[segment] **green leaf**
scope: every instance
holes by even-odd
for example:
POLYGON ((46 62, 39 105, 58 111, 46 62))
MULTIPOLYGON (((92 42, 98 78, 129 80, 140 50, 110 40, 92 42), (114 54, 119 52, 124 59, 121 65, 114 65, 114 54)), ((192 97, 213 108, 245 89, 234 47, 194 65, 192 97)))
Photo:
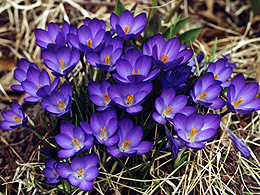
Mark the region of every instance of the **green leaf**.
POLYGON ((117 6, 116 7, 115 14, 119 17, 122 13, 122 12, 126 10, 124 6, 123 5, 120 0, 118 0, 117 6))
POLYGON ((216 51, 217 43, 218 38, 216 37, 212 48, 211 51, 210 58, 210 62, 213 62, 215 59, 215 55, 216 51))
POLYGON ((161 28, 161 18, 158 12, 155 12, 155 13, 150 20, 146 26, 145 30, 144 31, 144 36, 143 43, 148 41, 149 38, 154 35, 160 32, 161 28))
POLYGON ((175 25, 171 34, 171 37, 175 36, 188 22, 189 20, 189 18, 184 18, 186 19, 183 19, 177 22, 175 25))
POLYGON ((180 41, 181 45, 185 43, 187 43, 187 47, 190 46, 193 41, 195 41, 195 40, 198 36, 201 30, 201 28, 195 28, 197 29, 192 29, 187 31, 177 37, 181 40, 180 41))

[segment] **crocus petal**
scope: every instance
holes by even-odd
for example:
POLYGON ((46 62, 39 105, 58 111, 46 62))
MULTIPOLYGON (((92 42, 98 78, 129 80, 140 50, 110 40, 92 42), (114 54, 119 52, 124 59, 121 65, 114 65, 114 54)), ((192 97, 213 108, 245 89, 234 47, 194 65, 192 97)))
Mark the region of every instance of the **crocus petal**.
POLYGON ((68 178, 69 175, 72 174, 71 166, 66 164, 65 162, 61 162, 57 164, 56 169, 56 170, 58 174, 59 175, 63 178, 68 178))
POLYGON ((141 141, 139 145, 134 147, 134 149, 138 150, 137 151, 137 154, 140 155, 144 154, 148 152, 152 149, 153 145, 151 142, 147 141, 141 141))

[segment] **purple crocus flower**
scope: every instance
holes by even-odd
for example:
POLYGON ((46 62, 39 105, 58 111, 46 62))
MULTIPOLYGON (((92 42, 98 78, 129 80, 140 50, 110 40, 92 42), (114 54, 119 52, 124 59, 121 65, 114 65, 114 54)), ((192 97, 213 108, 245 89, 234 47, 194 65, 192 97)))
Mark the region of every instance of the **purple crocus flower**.
POLYGON ((49 158, 45 160, 45 168, 43 170, 43 175, 47 178, 49 179, 46 182, 46 183, 51 184, 57 183, 59 182, 61 178, 56 171, 56 167, 58 163, 59 162, 57 162, 53 159, 51 158, 49 158))
POLYGON ((159 74, 160 70, 156 68, 150 72, 149 72, 151 67, 152 61, 150 57, 146 55, 142 55, 142 52, 135 49, 128 49, 125 54, 121 59, 117 60, 116 65, 116 69, 118 74, 114 74, 112 75, 114 79, 120 83, 138 83, 144 81, 150 81, 152 80, 159 74))
POLYGON ((0 122, 0 126, 2 129, 9 130, 20 127, 20 126, 24 126, 27 124, 28 120, 28 118, 26 117, 22 107, 21 106, 21 105, 14 101, 12 101, 11 104, 11 109, 13 110, 6 110, 1 113, 3 118, 6 119, 0 122))
POLYGON ((214 77, 214 79, 220 83, 222 87, 227 87, 229 86, 231 82, 226 80, 232 75, 233 69, 232 67, 227 67, 226 65, 226 61, 223 59, 219 59, 218 61, 214 63, 210 63, 208 67, 207 72, 209 72, 213 73, 214 77))
POLYGON ((223 57, 222 59, 226 61, 226 66, 228 67, 232 67, 232 68, 236 67, 236 64, 230 62, 231 58, 231 57, 229 54, 224 56, 223 57))
POLYGON ((168 87, 172 87, 174 88, 176 93, 178 94, 184 91, 186 87, 186 82, 191 74, 191 67, 185 65, 181 65, 168 70, 163 73, 160 78, 161 87, 164 88, 168 87))
POLYGON ((114 37, 109 43, 106 47, 101 50, 100 55, 94 52, 89 52, 86 54, 86 58, 89 63, 89 64, 102 70, 105 70, 109 72, 113 71, 115 68, 115 66, 114 66, 116 62, 120 57, 122 53, 123 47, 123 40, 119 37, 114 37))
POLYGON ((133 84, 133 83, 121 85, 119 84, 113 84, 108 90, 109 97, 116 103, 118 107, 122 108, 126 108, 127 113, 133 114, 141 112, 143 108, 141 105, 144 101, 149 93, 151 92, 152 88, 152 83, 148 82, 142 82, 144 83, 133 84))
POLYGON ((58 152, 58 157, 61 158, 67 158, 71 157, 76 154, 80 153, 91 148, 93 145, 93 136, 88 134, 86 135, 83 129, 72 124, 66 121, 62 121, 60 127, 61 134, 55 135, 55 139, 59 146, 60 146, 65 149, 63 149, 58 152))
POLYGON ((215 135, 216 131, 219 126, 221 118, 220 115, 214 114, 207 114, 203 116, 199 113, 195 113, 188 117, 188 119, 185 115, 181 114, 176 114, 176 115, 173 120, 174 127, 176 131, 178 136, 185 142, 187 146, 193 149, 200 149, 204 147, 205 146, 204 142, 211 140, 215 135))
POLYGON ((176 142, 171 133, 166 126, 165 129, 167 136, 168 142, 168 146, 170 146, 175 159, 176 159, 179 152, 179 148, 176 142))
POLYGON ((222 88, 219 83, 216 83, 214 77, 213 73, 210 72, 203 75, 202 75, 201 79, 197 80, 198 81, 194 84, 193 91, 191 89, 190 94, 190 96, 193 102, 198 103, 205 106, 216 109, 219 108, 223 107, 225 105, 225 101, 221 98, 217 97, 221 91, 223 89, 222 88))
POLYGON ((221 125, 224 127, 227 132, 229 136, 233 141, 238 150, 240 151, 245 158, 249 159, 250 157, 250 151, 244 143, 229 129, 221 122, 221 125))
POLYGON ((98 143, 103 144, 107 146, 111 146, 117 143, 119 139, 117 135, 114 135, 118 127, 118 125, 117 116, 115 111, 113 108, 109 108, 100 114, 98 113, 93 113, 90 119, 90 126, 87 122, 81 121, 80 124, 84 131, 88 134, 93 134, 98 142, 98 143))
POLYGON ((92 103, 98 106, 97 111, 102 111, 106 109, 108 107, 112 106, 113 103, 110 98, 108 94, 108 89, 111 85, 107 80, 103 80, 100 84, 94 81, 90 81, 88 84, 88 88, 90 95, 90 99, 92 103))
POLYGON ((62 117, 68 114, 70 110, 69 110, 71 103, 72 93, 72 89, 69 83, 65 83, 61 85, 60 90, 61 91, 55 91, 51 93, 51 95, 46 96, 42 99, 41 104, 42 109, 46 110, 51 113, 57 115, 57 117, 62 117))
POLYGON ((92 180, 93 180, 97 177, 99 173, 99 169, 97 167, 98 162, 98 158, 97 154, 93 153, 86 155, 84 158, 80 157, 76 157, 72 160, 71 165, 69 165, 64 162, 58 163, 57 167, 56 168, 57 173, 63 178, 68 178, 69 182, 74 186, 78 186, 80 190, 86 191, 90 191, 93 187, 93 183, 92 180))
POLYGON ((258 92, 259 88, 259 84, 256 82, 245 84, 245 79, 242 73, 240 73, 235 76, 231 82, 231 84, 228 89, 227 94, 227 100, 226 105, 229 111, 235 113, 247 114, 260 109, 260 98, 254 99, 256 96, 258 92))
POLYGON ((118 158, 122 156, 123 155, 128 157, 133 156, 137 154, 140 155, 144 154, 148 152, 152 149, 153 146, 151 142, 147 141, 141 141, 143 134, 143 130, 141 126, 134 126, 134 125, 131 119, 127 116, 123 116, 119 121, 118 125, 119 127, 119 131, 118 129, 117 134, 119 137, 119 141, 117 145, 113 146, 107 148, 107 151, 113 156, 118 158))
POLYGON ((175 67, 176 66, 186 63, 192 57, 193 53, 194 52, 190 49, 184 49, 184 48, 180 46, 180 42, 178 38, 174 37, 170 39, 166 42, 164 37, 160 34, 156 34, 149 39, 148 42, 143 45, 143 53, 146 55, 150 55, 153 57, 153 61, 154 65, 162 70, 175 67))
POLYGON ((42 29, 37 29, 35 30, 36 44, 43 49, 47 49, 49 44, 52 44, 58 46, 56 47, 65 46, 66 43, 65 36, 64 32, 60 29, 58 25, 52 22, 48 25, 48 29, 47 31, 42 29))
MULTIPOLYGON (((35 68, 33 69, 39 70, 38 66, 34 63, 32 63, 26 59, 23 59, 23 58, 19 60, 18 64, 18 68, 15 70, 14 71, 14 75, 17 81, 20 83, 26 80, 27 78, 27 72, 30 67, 35 68)), ((11 88, 12 89, 15 91, 20 92, 24 92, 24 90, 22 86, 18 84, 14 84, 16 85, 12 85, 11 88)))
POLYGON ((68 35, 69 44, 81 51, 86 53, 90 51, 98 52, 103 48, 105 35, 106 25, 104 21, 96 18, 92 19, 86 18, 84 22, 84 25, 80 26, 78 30, 77 35, 70 33, 68 35))
POLYGON ((21 84, 25 92, 32 96, 30 96, 25 98, 24 99, 25 102, 36 103, 42 100, 43 98, 51 93, 58 87, 60 80, 59 78, 55 78, 52 84, 51 83, 49 75, 47 71, 43 69, 42 69, 41 73, 39 70, 32 67, 30 67, 27 72, 26 80, 21 82, 21 84))
POLYGON ((166 124, 166 119, 170 121, 172 121, 176 113, 182 113, 188 116, 189 116, 195 112, 196 112, 196 108, 189 106, 186 107, 188 97, 184 95, 181 95, 175 96, 175 92, 174 88, 168 87, 164 89, 163 90, 160 97, 156 98, 155 103, 155 107, 157 112, 154 112, 152 116, 155 121, 160 124, 166 124))
POLYGON ((80 59, 80 53, 79 51, 75 49, 71 51, 66 47, 60 47, 56 52, 46 49, 41 52, 41 55, 47 68, 48 68, 53 71, 52 74, 58 77, 64 76, 68 74, 68 73, 72 71, 79 61, 80 59))
POLYGON ((146 14, 144 13, 142 13, 133 18, 133 16, 129 10, 125 10, 119 17, 115 14, 111 12, 110 23, 113 29, 118 35, 119 36, 126 41, 132 40, 141 34, 145 28, 146 18, 146 14))

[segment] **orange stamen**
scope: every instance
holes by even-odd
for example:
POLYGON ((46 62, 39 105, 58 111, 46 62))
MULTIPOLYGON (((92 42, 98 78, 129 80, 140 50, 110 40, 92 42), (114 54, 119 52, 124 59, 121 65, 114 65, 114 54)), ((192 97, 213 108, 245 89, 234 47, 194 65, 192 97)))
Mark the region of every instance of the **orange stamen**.
POLYGON ((91 48, 92 48, 92 40, 89 38, 87 41, 87 46, 91 48))
POLYGON ((218 72, 217 72, 214 77, 214 79, 215 81, 218 77, 218 72))
POLYGON ((235 103, 234 106, 235 108, 240 104, 245 101, 240 99, 242 99, 242 95, 235 103))
POLYGON ((54 172, 57 176, 58 174, 55 169, 54 172))
POLYGON ((191 129, 190 138, 189 137, 188 141, 193 141, 191 140, 195 137, 194 136, 198 130, 199 126, 196 128, 196 129, 192 127, 191 129))
POLYGON ((169 105, 166 110, 165 113, 166 116, 172 111, 173 107, 172 107, 169 105))
POLYGON ((42 86, 42 84, 41 86, 38 82, 38 88, 39 90, 42 86))
POLYGON ((129 31, 129 26, 127 26, 125 25, 124 29, 125 35, 127 35, 129 31))
POLYGON ((108 65, 109 65, 109 62, 110 58, 108 54, 105 58, 104 56, 105 60, 105 64, 108 65))
POLYGON ((128 95, 127 98, 128 102, 130 103, 132 100, 133 99, 133 95, 128 95))
POLYGON ((100 130, 101 137, 103 138, 105 135, 106 127, 104 125, 104 128, 100 130))
POLYGON ((166 63, 169 58, 171 57, 169 56, 164 53, 163 52, 162 58, 163 59, 161 59, 163 63, 166 63))
POLYGON ((107 93, 106 93, 104 94, 103 95, 103 100, 104 100, 108 103, 111 101, 107 93))
POLYGON ((77 138, 75 140, 75 137, 72 141, 76 146, 80 147, 80 146, 79 142, 77 138))
POLYGON ((65 65, 63 60, 59 60, 60 65, 63 71, 65 69, 65 65))
POLYGON ((205 98, 205 96, 206 98, 208 94, 205 93, 205 91, 203 91, 200 96, 199 99, 201 100, 205 98))
POLYGON ((53 38, 53 41, 56 45, 56 39, 53 38))
POLYGON ((79 170, 81 171, 77 171, 78 176, 81 176, 84 170, 84 169, 79 170))
POLYGON ((57 100, 57 104, 61 107, 59 108, 64 108, 64 107, 63 103, 61 99, 60 98, 58 102, 57 100))
POLYGON ((124 150, 128 147, 127 146, 131 143, 129 140, 128 142, 126 138, 123 146, 124 150))
POLYGON ((18 122, 21 123, 22 122, 20 118, 16 116, 14 116, 13 119, 18 122))
POLYGON ((134 75, 138 74, 139 76, 139 68, 137 74, 133 68, 132 75, 134 75))

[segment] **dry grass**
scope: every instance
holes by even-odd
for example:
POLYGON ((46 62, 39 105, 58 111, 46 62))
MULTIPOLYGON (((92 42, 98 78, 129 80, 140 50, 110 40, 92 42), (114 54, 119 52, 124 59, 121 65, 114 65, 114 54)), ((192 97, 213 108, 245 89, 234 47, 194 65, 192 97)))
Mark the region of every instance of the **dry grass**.
MULTIPOLYGON (((245 144, 251 148, 251 156, 249 160, 245 159, 232 143, 225 130, 220 126, 217 138, 207 143, 204 149, 196 152, 191 150, 187 151, 188 157, 184 163, 176 169, 172 168, 173 164, 170 152, 160 152, 149 172, 151 180, 142 180, 134 179, 135 183, 145 182, 148 186, 144 191, 140 188, 134 187, 132 179, 116 162, 109 171, 100 163, 100 174, 95 181, 95 190, 100 194, 120 194, 122 190, 142 194, 167 194, 167 189, 173 194, 242 194, 260 194, 260 168, 259 157, 260 135, 259 112, 244 116, 240 115, 229 114, 221 120, 228 127, 232 124, 235 128, 235 133, 245 144), (114 173, 119 167, 121 171, 114 173), (108 187, 103 187, 104 182, 108 187)), ((46 28, 51 21, 60 24, 65 20, 78 25, 82 24, 85 17, 97 17, 109 23, 110 12, 114 10, 116 2, 110 1, 48 0, 2 0, 0 4, 0 25, 0 57, 7 57, 15 60, 25 58, 43 67, 40 55, 40 48, 35 45, 34 28, 46 28)), ((231 54, 232 60, 238 67, 234 70, 234 74, 240 71, 254 80, 259 74, 257 70, 260 59, 260 38, 251 38, 252 14, 248 6, 243 6, 235 13, 239 16, 244 9, 250 11, 250 20, 244 31, 240 32, 230 28, 224 28, 212 23, 208 23, 211 27, 229 35, 218 40, 216 59, 227 54, 231 54)), ((13 194, 55 194, 54 190, 47 190, 43 184, 44 176, 40 173, 44 166, 37 147, 35 148, 27 162, 23 162, 23 159, 10 143, 1 136, 2 146, 8 146, 9 153, 15 158, 15 168, 10 179, 10 164, 1 165, 0 177, 2 193, 9 194, 11 184, 13 194)), ((175 1, 170 2, 159 0, 160 5, 158 9, 163 18, 176 5, 175 1)), ((213 41, 205 43, 198 40, 194 42, 194 47, 200 47, 205 55, 209 57, 213 41)), ((139 1, 136 13, 148 12, 151 6, 151 1, 139 1)), ((188 16, 191 9, 186 1, 180 6, 184 16, 188 16)), ((125 1, 124 5, 129 9, 134 5, 134 1, 125 1)), ((188 23, 188 28, 198 26, 198 22, 188 23)), ((81 71, 80 64, 75 71, 80 78, 81 71)), ((173 23, 178 15, 177 13, 172 18, 173 23)), ((154 138, 158 137, 156 128, 154 138)), ((132 158, 127 158, 125 165, 132 158)), ((82 192, 77 191, 73 194, 81 194, 82 192)), ((109 156, 105 161, 110 162, 109 156)), ((96 153, 100 152, 94 149, 96 153)))

